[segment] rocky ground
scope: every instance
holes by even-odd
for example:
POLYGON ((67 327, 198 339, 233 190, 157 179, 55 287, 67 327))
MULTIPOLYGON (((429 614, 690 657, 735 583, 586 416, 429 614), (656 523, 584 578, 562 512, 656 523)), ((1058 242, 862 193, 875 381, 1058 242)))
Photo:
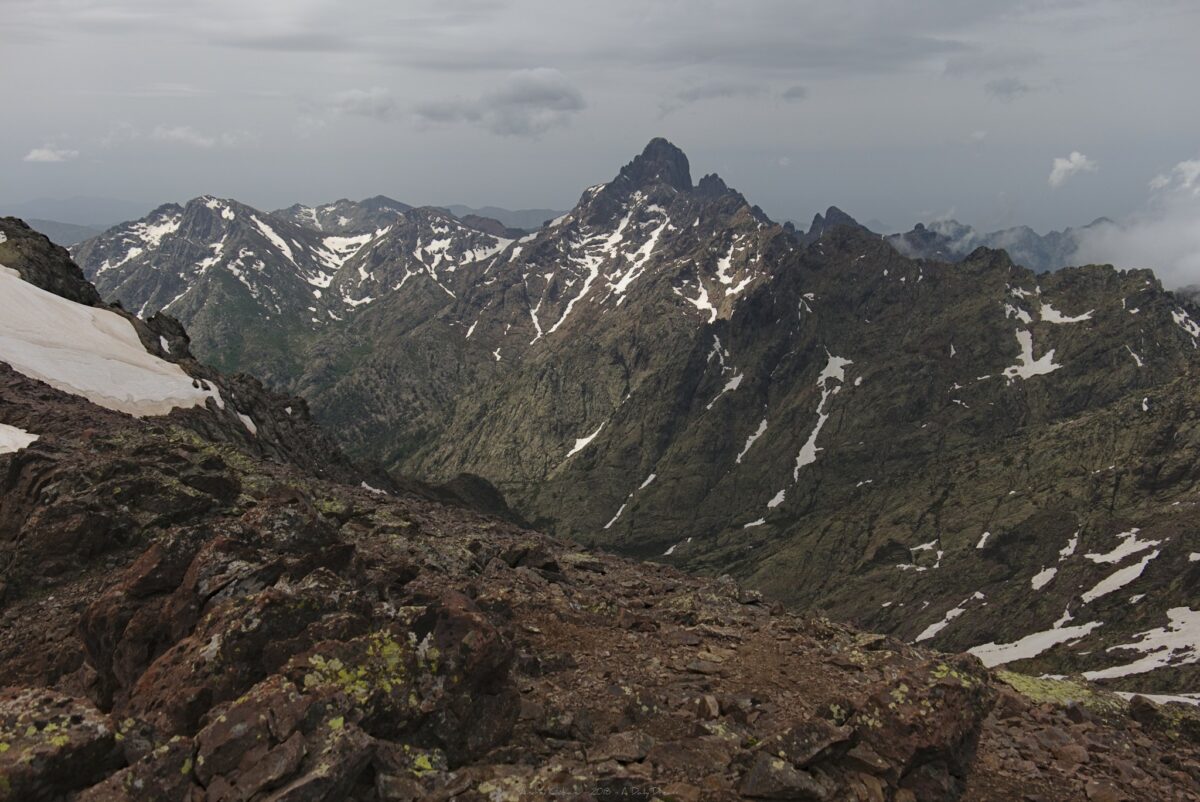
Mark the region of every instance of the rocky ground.
POLYGON ((27 449, 0 456, 0 522, 6 581, 0 640, 0 800, 510 800, 549 799, 1056 800, 1200 799, 1200 719, 1188 709, 1120 699, 1071 683, 990 674, 973 657, 938 654, 820 620, 788 614, 726 579, 712 580, 588 551, 493 517, 409 493, 394 495, 321 479, 287 462, 256 458, 168 419, 140 420, 112 413, 6 370, 0 372, 0 420, 15 426, 37 418, 44 435, 27 449))

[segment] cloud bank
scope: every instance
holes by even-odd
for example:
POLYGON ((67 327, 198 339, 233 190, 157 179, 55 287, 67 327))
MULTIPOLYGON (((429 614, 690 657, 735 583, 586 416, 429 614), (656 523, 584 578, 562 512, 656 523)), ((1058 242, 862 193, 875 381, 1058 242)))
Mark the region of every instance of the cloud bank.
POLYGON ((414 110, 415 117, 424 124, 468 124, 478 126, 498 135, 536 137, 554 128, 568 125, 573 117, 586 107, 583 95, 560 71, 549 68, 538 68, 513 72, 502 85, 474 99, 461 99, 420 103, 414 110))
POLYGON ((1117 224, 1084 229, 1075 256, 1079 263, 1110 263, 1122 268, 1152 268, 1165 285, 1172 288, 1200 284, 1200 159, 1181 161, 1169 171, 1154 178, 1150 183, 1153 194, 1145 210, 1138 214, 1117 224))

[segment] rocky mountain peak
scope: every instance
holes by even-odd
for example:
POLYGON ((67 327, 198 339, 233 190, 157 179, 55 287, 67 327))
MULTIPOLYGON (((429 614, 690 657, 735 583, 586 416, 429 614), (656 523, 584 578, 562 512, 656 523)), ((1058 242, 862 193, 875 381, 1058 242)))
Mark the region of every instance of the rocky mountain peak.
POLYGON ((378 195, 362 200, 359 205, 369 210, 376 211, 387 211, 402 212, 412 208, 409 204, 402 203, 384 195, 378 195))
POLYGON ((697 194, 706 197, 716 198, 728 194, 739 194, 734 190, 732 190, 715 172, 702 177, 697 185, 696 190, 697 194))
POLYGON ((847 225, 855 227, 862 227, 860 223, 850 215, 839 208, 835 206, 829 206, 824 216, 826 226, 831 227, 839 225, 847 225))
POLYGON ((806 242, 812 242, 820 238, 825 233, 839 226, 844 226, 865 231, 868 230, 851 216, 836 206, 829 206, 823 216, 820 212, 815 215, 809 230, 805 238, 806 242))
POLYGON ((637 187, 643 187, 658 183, 666 184, 678 190, 691 191, 692 185, 689 162, 682 150, 664 138, 659 137, 651 140, 641 154, 622 168, 617 181, 623 180, 637 187))
POLYGON ((100 303, 100 297, 95 289, 85 278, 81 269, 73 262, 65 249, 52 243, 47 237, 33 230, 23 221, 14 217, 2 217, 0 221, 0 263, 18 272, 25 281, 40 288, 81 304, 92 305, 100 303))

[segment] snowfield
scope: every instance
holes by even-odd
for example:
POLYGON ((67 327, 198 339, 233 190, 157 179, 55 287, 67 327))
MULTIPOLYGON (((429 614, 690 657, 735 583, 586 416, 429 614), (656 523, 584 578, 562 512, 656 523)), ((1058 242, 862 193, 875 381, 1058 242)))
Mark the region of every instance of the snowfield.
POLYGON ((110 409, 138 416, 166 414, 174 408, 200 406, 215 393, 194 386, 194 380, 177 365, 147 353, 131 323, 117 313, 74 303, 23 281, 17 271, 0 265, 0 361, 6 362, 20 373, 110 409))

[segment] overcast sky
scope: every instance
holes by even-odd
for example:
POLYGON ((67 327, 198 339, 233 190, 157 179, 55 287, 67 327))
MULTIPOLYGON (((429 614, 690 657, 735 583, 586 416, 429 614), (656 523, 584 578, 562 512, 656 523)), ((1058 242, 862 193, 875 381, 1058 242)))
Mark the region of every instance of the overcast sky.
POLYGON ((666 136, 688 152, 695 177, 714 170, 777 219, 805 221, 829 204, 896 227, 945 215, 988 228, 1027 222, 1040 230, 1141 213, 1156 202, 1152 180, 1199 156, 1200 3, 1189 0, 822 0, 355 0, 0 0, 1 205, 42 197, 107 196, 152 205, 211 192, 264 207, 384 194, 409 203, 569 208, 585 186, 608 179, 654 135, 666 136))

